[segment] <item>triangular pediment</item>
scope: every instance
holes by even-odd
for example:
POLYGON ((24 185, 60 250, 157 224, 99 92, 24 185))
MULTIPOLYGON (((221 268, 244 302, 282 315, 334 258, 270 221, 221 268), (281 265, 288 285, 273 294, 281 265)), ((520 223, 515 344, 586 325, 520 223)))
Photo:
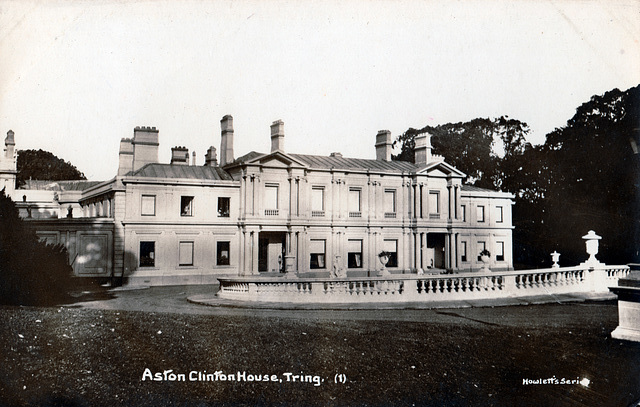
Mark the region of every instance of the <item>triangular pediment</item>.
POLYGON ((465 178, 467 175, 460 171, 451 165, 443 161, 438 161, 436 162, 430 163, 419 169, 416 173, 419 175, 425 175, 433 177, 444 177, 465 178))
POLYGON ((289 155, 280 151, 275 151, 275 152, 257 157, 247 162, 247 164, 258 164, 267 167, 285 168, 292 167, 307 167, 309 166, 305 163, 295 159, 289 155))

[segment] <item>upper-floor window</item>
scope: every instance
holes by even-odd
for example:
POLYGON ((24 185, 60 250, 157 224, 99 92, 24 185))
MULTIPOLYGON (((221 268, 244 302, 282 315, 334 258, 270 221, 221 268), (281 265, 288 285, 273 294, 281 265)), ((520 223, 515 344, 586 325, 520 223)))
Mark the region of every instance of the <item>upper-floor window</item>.
POLYGON ((461 205, 461 213, 462 221, 465 222, 466 222, 466 205, 461 205))
POLYGON ((429 191, 428 200, 429 217, 433 218, 440 218, 440 191, 429 191))
POLYGON ((265 184, 265 199, 264 201, 265 209, 273 210, 278 209, 278 194, 279 186, 276 184, 265 184))
POLYGON ((141 216, 156 216, 156 195, 142 195, 141 200, 141 216))
POLYGON ((192 196, 181 196, 181 210, 180 212, 181 216, 193 216, 193 205, 194 197, 192 196))
POLYGON ((476 208, 476 216, 477 222, 485 222, 485 207, 482 205, 478 205, 476 208))
POLYGON ((349 188, 349 217, 361 217, 361 188, 349 188))
POLYGON ((312 216, 324 216, 325 207, 324 196, 324 187, 312 187, 312 200, 311 204, 312 208, 312 216))
POLYGON ((385 211, 385 218, 396 218, 396 190, 385 190, 384 200, 385 199, 384 205, 385 211))
POLYGON ((503 223, 504 221, 503 207, 501 206, 497 206, 496 209, 496 223, 503 223))
POLYGON ((218 200, 218 217, 229 217, 230 215, 230 198, 228 197, 219 197, 218 200))

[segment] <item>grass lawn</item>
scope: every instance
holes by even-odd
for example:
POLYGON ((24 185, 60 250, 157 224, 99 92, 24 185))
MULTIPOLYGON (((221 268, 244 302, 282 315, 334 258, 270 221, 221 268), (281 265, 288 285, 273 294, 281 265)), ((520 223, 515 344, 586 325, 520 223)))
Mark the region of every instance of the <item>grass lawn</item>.
MULTIPOLYGON (((553 312, 575 312, 576 318, 564 316, 562 324, 520 324, 481 323, 460 317, 459 323, 273 318, 245 316, 212 316, 95 310, 75 308, 0 307, 0 362, 0 405, 94 406, 237 405, 324 405, 543 406, 627 406, 640 397, 640 345, 610 339, 610 332, 616 327, 617 311, 613 304, 586 307, 553 305, 553 312), (265 377, 276 382, 224 381, 198 381, 194 371, 203 373, 243 374, 265 377), (590 384, 523 384, 523 380, 554 379, 558 381, 590 379, 590 384), (152 381, 149 376, 171 370, 176 375, 184 374, 186 381, 152 381), (293 375, 303 374, 307 380, 293 382, 293 375)), ((486 312, 503 313, 511 311, 497 308, 486 312)), ((541 313, 551 310, 537 305, 541 313)))

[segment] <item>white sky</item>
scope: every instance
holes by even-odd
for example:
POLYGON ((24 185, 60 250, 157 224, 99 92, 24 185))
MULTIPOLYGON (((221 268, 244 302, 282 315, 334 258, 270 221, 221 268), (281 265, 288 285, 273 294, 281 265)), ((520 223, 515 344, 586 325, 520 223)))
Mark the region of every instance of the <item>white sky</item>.
POLYGON ((90 179, 107 180, 117 173, 119 139, 132 136, 134 126, 156 126, 160 131, 160 162, 169 162, 171 146, 182 145, 196 151, 199 166, 209 145, 220 145, 220 119, 227 113, 234 117, 236 157, 252 150, 270 152, 270 123, 281 118, 285 123, 285 151, 325 155, 338 150, 348 157, 375 158, 374 142, 377 130, 390 129, 394 138, 409 128, 504 115, 527 122, 533 130, 529 141, 539 145, 550 130, 565 125, 580 104, 613 88, 625 90, 640 83, 640 0, 560 1, 420 1, 406 0, 384 1, 353 0, 339 1, 186 1, 0 0, 0 139, 11 129, 16 133, 17 149, 43 148, 72 163, 90 179))

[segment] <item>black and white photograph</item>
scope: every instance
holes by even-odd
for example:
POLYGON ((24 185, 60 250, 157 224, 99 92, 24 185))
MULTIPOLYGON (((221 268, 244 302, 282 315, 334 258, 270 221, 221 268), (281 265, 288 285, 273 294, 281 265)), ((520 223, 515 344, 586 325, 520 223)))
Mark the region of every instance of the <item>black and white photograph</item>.
POLYGON ((639 0, 0 0, 0 407, 187 406, 581 406, 640 407, 640 4, 639 0))

